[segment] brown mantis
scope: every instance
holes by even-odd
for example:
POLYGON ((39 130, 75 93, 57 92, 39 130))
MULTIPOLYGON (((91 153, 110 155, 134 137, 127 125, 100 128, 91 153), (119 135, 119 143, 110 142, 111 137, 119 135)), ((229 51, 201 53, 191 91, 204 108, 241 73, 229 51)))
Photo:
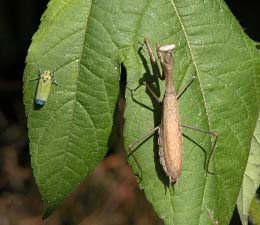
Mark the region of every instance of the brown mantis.
MULTIPOLYGON (((169 178, 170 183, 175 182, 181 174, 182 164, 182 147, 183 143, 182 136, 182 127, 188 128, 214 136, 215 138, 212 145, 210 154, 206 163, 206 169, 208 173, 208 169, 209 163, 217 142, 218 135, 213 132, 191 127, 192 126, 182 125, 180 124, 177 100, 185 91, 192 83, 194 78, 190 80, 180 92, 177 95, 173 84, 173 58, 172 51, 177 47, 173 44, 166 45, 162 45, 157 44, 157 54, 160 61, 161 66, 162 70, 162 75, 159 75, 160 79, 165 80, 165 91, 164 96, 162 101, 159 99, 146 82, 144 84, 153 97, 159 102, 162 103, 162 113, 161 124, 153 129, 146 135, 142 138, 129 145, 130 150, 129 155, 133 152, 132 150, 135 145, 141 142, 149 137, 158 130, 158 138, 159 152, 160 162, 166 174, 169 178)), ((156 59, 152 51, 152 49, 147 39, 144 39, 144 43, 148 51, 150 58, 151 64, 157 64, 156 59)), ((140 165, 137 164, 141 172, 140 165)), ((138 161, 135 159, 136 163, 138 161)))

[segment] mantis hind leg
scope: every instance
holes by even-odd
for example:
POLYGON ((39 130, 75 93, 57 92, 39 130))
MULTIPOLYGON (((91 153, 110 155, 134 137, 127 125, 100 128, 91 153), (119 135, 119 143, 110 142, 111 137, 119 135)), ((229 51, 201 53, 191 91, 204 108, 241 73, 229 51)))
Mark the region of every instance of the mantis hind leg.
POLYGON ((156 127, 151 130, 146 134, 142 137, 138 139, 128 146, 127 151, 128 152, 127 157, 130 158, 128 157, 132 156, 137 166, 139 171, 140 171, 140 176, 137 175, 139 178, 141 182, 142 178, 142 169, 140 165, 140 164, 137 159, 133 153, 135 152, 137 148, 134 147, 136 146, 138 147, 140 145, 150 137, 158 130, 160 126, 158 126, 156 127))

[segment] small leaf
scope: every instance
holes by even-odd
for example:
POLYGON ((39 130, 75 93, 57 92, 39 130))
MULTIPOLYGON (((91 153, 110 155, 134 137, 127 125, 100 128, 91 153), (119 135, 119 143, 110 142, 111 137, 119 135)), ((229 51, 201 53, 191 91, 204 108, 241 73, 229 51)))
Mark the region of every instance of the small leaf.
POLYGON ((257 225, 259 225, 260 223, 260 207, 259 198, 258 200, 257 195, 254 195, 256 196, 252 199, 250 209, 250 221, 252 221, 252 224, 257 225))
POLYGON ((249 156, 246 168, 244 175, 243 181, 238 198, 237 203, 238 211, 243 225, 247 225, 248 223, 248 215, 251 203, 260 184, 260 169, 259 171, 260 165, 260 120, 258 117, 258 120, 253 137, 251 143, 251 147, 249 156))

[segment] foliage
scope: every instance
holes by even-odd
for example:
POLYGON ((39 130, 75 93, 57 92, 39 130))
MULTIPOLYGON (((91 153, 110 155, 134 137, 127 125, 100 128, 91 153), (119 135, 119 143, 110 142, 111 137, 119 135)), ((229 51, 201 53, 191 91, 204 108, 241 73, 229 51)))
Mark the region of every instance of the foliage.
MULTIPOLYGON (((182 123, 206 130, 211 130, 219 134, 219 138, 213 160, 210 163, 210 170, 214 171, 213 175, 207 173, 204 166, 213 139, 208 135, 184 129, 184 162, 182 175, 175 185, 171 187, 158 161, 158 149, 156 135, 148 140, 136 150, 134 154, 142 168, 142 179, 139 184, 156 211, 166 224, 183 224, 196 225, 211 224, 217 221, 221 224, 228 224, 235 206, 247 160, 251 140, 259 110, 259 60, 254 43, 246 35, 222 0, 165 0, 161 1, 151 0, 137 0, 133 1, 119 0, 108 1, 104 0, 80 0, 68 1, 52 0, 43 16, 41 25, 34 37, 28 53, 24 79, 24 101, 28 118, 31 157, 34 174, 47 211, 51 211, 93 170, 106 153, 109 146, 114 114, 119 89, 120 63, 124 64, 127 71, 125 122, 125 147, 160 123, 160 108, 150 97, 141 84, 144 80, 151 84, 158 95, 163 95, 164 85, 152 72, 147 53, 142 47, 143 38, 147 37, 152 44, 158 41, 163 44, 177 43, 177 49, 174 55, 174 85, 178 91, 193 76, 197 77, 195 81, 179 100, 179 110, 182 123), (56 79, 60 86, 52 85, 47 104, 41 108, 34 106, 34 98, 37 82, 32 81, 38 74, 38 65, 47 70, 56 71, 56 79)), ((135 174, 141 174, 131 156, 129 159, 135 174)))

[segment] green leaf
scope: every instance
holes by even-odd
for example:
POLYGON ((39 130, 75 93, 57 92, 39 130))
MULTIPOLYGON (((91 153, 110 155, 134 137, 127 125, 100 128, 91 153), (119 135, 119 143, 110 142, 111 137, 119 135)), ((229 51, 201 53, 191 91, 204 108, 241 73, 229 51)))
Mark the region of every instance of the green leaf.
MULTIPOLYGON (((188 138, 184 138, 184 150, 182 175, 173 186, 169 188, 169 182, 159 163, 157 136, 153 136, 136 149, 134 154, 142 170, 142 174, 131 156, 130 162, 136 175, 143 177, 139 184, 144 191, 146 196, 165 223, 178 225, 185 224, 193 225, 212 224, 229 224, 236 202, 249 152, 251 138, 254 130, 259 109, 258 91, 259 87, 259 58, 254 44, 245 34, 223 1, 189 1, 177 0, 175 1, 150 1, 144 9, 143 17, 139 22, 138 38, 147 37, 153 45, 158 40, 161 44, 177 43, 177 48, 174 54, 175 61, 174 68, 174 84, 177 90, 181 89, 192 76, 196 76, 196 79, 179 100, 179 108, 181 123, 190 125, 194 127, 216 132, 219 136, 216 149, 210 164, 210 170, 214 171, 213 175, 207 174, 204 165, 210 150, 213 139, 208 135, 183 128, 184 133, 188 138), (193 143, 189 139, 198 143, 193 143)), ((164 89, 164 83, 159 81, 152 73, 147 51, 143 49, 138 59, 135 51, 128 53, 126 64, 128 74, 127 105, 125 115, 125 132, 126 146, 132 143, 160 123, 160 107, 148 93, 143 85, 139 86, 144 80, 152 85, 154 90, 162 97, 164 89), (141 61, 145 56, 145 64, 141 61), (146 62, 149 70, 145 70, 146 62)))
MULTIPOLYGON (((34 37, 28 53, 24 79, 24 99, 28 121, 31 157, 35 177, 47 209, 53 209, 91 172, 106 153, 113 123, 113 118, 118 92, 119 67, 121 62, 126 66, 127 76, 125 124, 125 138, 126 146, 160 123, 160 106, 152 101, 142 85, 136 89, 143 81, 154 82, 156 93, 163 96, 164 84, 151 74, 151 68, 146 50, 141 48, 143 40, 146 36, 153 45, 157 41, 163 44, 174 43, 178 45, 174 55, 174 85, 178 91, 193 75, 197 78, 179 101, 179 110, 182 123, 206 130, 211 130, 219 134, 219 138, 213 160, 210 164, 210 169, 215 171, 214 175, 207 174, 204 168, 206 152, 210 149, 213 139, 205 134, 185 129, 184 133, 190 139, 184 138, 184 163, 181 177, 173 187, 169 188, 169 182, 158 161, 158 149, 156 136, 151 138, 136 150, 134 154, 142 169, 142 178, 140 185, 159 216, 168 224, 209 225, 218 220, 221 224, 228 224, 235 205, 250 146, 250 142, 258 114, 258 103, 259 71, 256 65, 259 60, 254 44, 245 34, 224 3, 219 0, 206 1, 198 0, 136 0, 132 1, 122 0, 80 0, 68 1, 52 0, 42 20, 40 28, 34 37), (56 70, 56 79, 60 86, 52 85, 48 103, 42 108, 37 108, 33 105, 37 82, 29 80, 37 77, 39 63, 43 69, 56 70), (204 150, 189 140, 199 143, 204 150)), ((140 173, 132 157, 128 158, 136 174, 140 173)))
POLYGON ((256 194, 255 197, 252 199, 250 209, 250 217, 251 221, 254 221, 252 222, 256 225, 259 225, 260 223, 260 205, 259 200, 256 194))
POLYGON ((73 191, 84 178, 95 169, 96 165, 102 160, 108 149, 108 138, 111 132, 113 120, 113 115, 118 94, 118 81, 120 73, 118 49, 105 26, 98 20, 105 12, 91 1, 82 0, 68 1, 52 0, 48 6, 47 10, 42 18, 42 22, 38 31, 34 36, 28 53, 24 79, 24 101, 28 118, 31 158, 34 175, 42 196, 45 208, 49 212, 56 207, 69 193, 73 191), (47 104, 41 108, 34 105, 34 98, 37 85, 37 81, 30 80, 38 76, 38 63, 41 69, 55 71, 56 79, 60 86, 52 85, 47 104))
POLYGON ((257 190, 260 184, 260 173, 259 169, 260 165, 260 119, 258 118, 257 126, 256 126, 255 130, 251 143, 250 155, 249 156, 246 168, 244 175, 243 181, 238 198, 237 203, 238 211, 243 225, 247 225, 248 223, 248 215, 250 207, 252 200, 255 196, 257 190))

